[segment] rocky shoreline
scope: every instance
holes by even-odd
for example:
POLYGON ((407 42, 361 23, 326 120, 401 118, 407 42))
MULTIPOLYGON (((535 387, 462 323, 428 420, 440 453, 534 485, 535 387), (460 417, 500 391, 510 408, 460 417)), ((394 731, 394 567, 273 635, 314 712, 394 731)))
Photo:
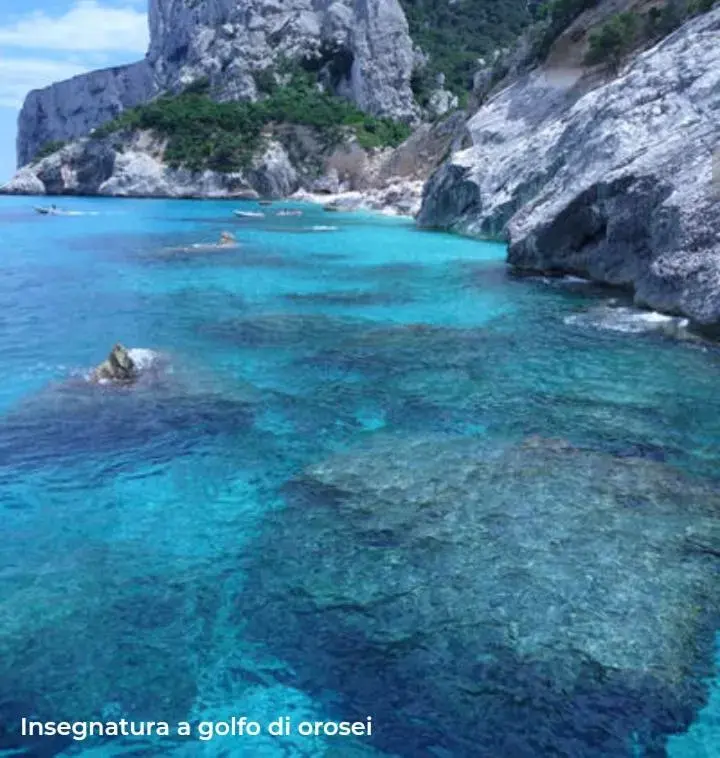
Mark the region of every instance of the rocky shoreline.
POLYGON ((397 148, 366 150, 350 140, 326 152, 319 167, 314 155, 318 142, 313 130, 297 127, 286 131, 281 138, 267 140, 248 168, 232 172, 200 171, 171 167, 165 159, 166 144, 149 132, 122 133, 103 138, 82 138, 62 147, 50 155, 21 168, 11 180, 0 188, 0 194, 42 196, 99 196, 145 198, 220 199, 293 199, 319 203, 342 211, 367 210, 413 217, 419 212, 425 181, 447 153, 457 146, 464 127, 465 113, 457 112, 439 123, 420 126, 409 139, 397 148))
POLYGON ((369 190, 364 192, 356 191, 341 192, 333 194, 323 194, 300 190, 289 199, 323 205, 327 210, 342 212, 363 211, 378 212, 384 215, 415 218, 420 209, 424 184, 420 182, 399 182, 383 189, 369 190))
POLYGON ((503 237, 509 244, 508 262, 519 271, 572 274, 634 291, 636 305, 687 318, 704 329, 720 326, 720 121, 714 116, 720 107, 720 7, 690 21, 647 52, 637 55, 614 79, 595 85, 580 71, 538 69, 518 79, 483 105, 467 124, 470 146, 454 154, 428 181, 418 221, 422 227, 449 230, 476 237, 503 237))
POLYGON ((318 155, 318 134, 309 129, 289 125, 266 141, 248 168, 231 173, 173 168, 165 161, 165 144, 149 132, 119 133, 103 139, 82 138, 21 169, 0 191, 7 194, 102 195, 117 197, 244 198, 289 198, 327 204, 331 210, 369 210, 417 218, 418 226, 508 242, 508 263, 518 272, 576 275, 633 292, 636 306, 688 319, 694 327, 712 334, 720 327, 720 121, 712 115, 720 110, 720 7, 690 20, 652 48, 636 56, 616 75, 608 77, 582 68, 567 70, 547 64, 510 80, 471 116, 460 110, 434 124, 423 124, 398 148, 364 149, 351 139, 318 155))
MULTIPOLYGON (((35 175, 20 172, 12 186, 0 187, 0 195, 20 195, 33 197, 94 196, 100 195, 122 199, 149 199, 210 200, 227 199, 256 201, 261 199, 284 200, 309 203, 322 206, 328 211, 347 212, 364 211, 411 219, 415 218, 421 206, 423 182, 400 182, 381 189, 362 191, 348 191, 332 193, 320 193, 302 189, 287 195, 264 196, 252 189, 233 190, 229 188, 206 192, 194 189, 185 189, 185 185, 176 185, 176 190, 165 194, 154 191, 124 193, 120 194, 100 193, 89 195, 82 193, 49 193, 36 183, 35 175)), ((221 182, 216 175, 208 172, 203 184, 221 186, 221 182)))

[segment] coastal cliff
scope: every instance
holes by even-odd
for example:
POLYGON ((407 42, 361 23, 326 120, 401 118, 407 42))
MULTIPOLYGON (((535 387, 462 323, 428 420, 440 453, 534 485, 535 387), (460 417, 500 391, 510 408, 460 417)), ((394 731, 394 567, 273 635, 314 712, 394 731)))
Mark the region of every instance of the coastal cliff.
POLYGON ((448 229, 473 236, 506 239, 509 243, 509 263, 518 269, 547 273, 570 273, 634 290, 636 304, 690 317, 698 326, 720 325, 720 198, 713 174, 720 138, 720 8, 691 20, 654 47, 635 57, 618 76, 598 86, 577 70, 542 67, 522 77, 487 101, 467 123, 470 145, 452 155, 427 183, 419 219, 420 226, 448 229))
POLYGON ((21 111, 18 123, 17 152, 18 166, 23 166, 30 162, 42 146, 52 142, 65 142, 85 136, 95 127, 114 118, 125 109, 133 107, 151 98, 156 92, 154 72, 146 60, 131 65, 96 71, 63 81, 41 90, 32 91, 27 97, 21 111))
POLYGON ((245 171, 229 172, 195 171, 169 166, 163 160, 164 144, 149 133, 142 132, 117 138, 92 139, 84 138, 74 141, 40 161, 20 170, 4 191, 10 194, 93 195, 127 197, 223 198, 228 197, 280 197, 289 195, 298 189, 298 175, 281 145, 270 141, 245 171))
POLYGON ((285 196, 300 191, 313 194, 357 193, 346 204, 418 213, 418 225, 509 242, 508 262, 519 271, 578 275, 633 291, 638 305, 690 318, 696 326, 714 328, 720 324, 720 7, 700 13, 672 33, 600 66, 587 59, 593 36, 640 8, 632 3, 619 15, 617 2, 597 2, 556 30, 550 48, 526 54, 532 34, 476 77, 476 112, 468 120, 461 110, 432 125, 417 125, 418 108, 411 85, 418 59, 398 0, 369 0, 277 3, 273 0, 152 0, 150 5, 151 47, 144 62, 63 82, 29 96, 21 115, 18 151, 23 168, 1 191, 28 194, 101 194, 174 197, 285 196), (42 144, 70 140, 48 156, 32 159, 42 144), (220 111, 221 105, 251 103, 256 110, 220 111), (202 82, 205 95, 187 95, 202 82), (412 122, 416 133, 403 142, 412 122))
POLYGON ((127 197, 220 198, 283 198, 297 193, 300 198, 338 202, 346 210, 365 208, 414 215, 419 209, 424 183, 446 154, 459 145, 465 130, 465 115, 458 112, 434 124, 423 124, 397 148, 363 148, 350 133, 339 142, 329 141, 324 131, 301 125, 285 124, 268 133, 257 145, 247 164, 232 171, 220 171, 207 168, 195 169, 174 165, 168 161, 168 141, 147 130, 126 130, 99 137, 87 137, 74 140, 45 157, 22 168, 1 191, 6 194, 39 195, 97 195, 127 197))
POLYGON ((327 87, 347 99, 369 114, 413 122, 418 112, 410 85, 414 59, 413 46, 405 16, 397 0, 234 0, 149 0, 150 45, 146 59, 133 65, 89 73, 30 93, 20 114, 17 144, 18 166, 28 164, 45 144, 66 141, 85 136, 126 109, 146 102, 162 92, 178 92, 200 79, 208 80, 216 100, 256 100, 261 76, 282 60, 312 60, 327 87))
POLYGON ((369 114, 405 118, 413 117, 416 110, 410 86, 413 52, 406 19, 398 0, 246 0, 242 2, 235 0, 150 0, 149 9, 151 39, 148 58, 162 90, 177 90, 206 75, 220 99, 252 99, 258 95, 257 73, 269 68, 280 59, 315 59, 319 67, 327 66, 327 77, 334 91, 345 95, 369 114))

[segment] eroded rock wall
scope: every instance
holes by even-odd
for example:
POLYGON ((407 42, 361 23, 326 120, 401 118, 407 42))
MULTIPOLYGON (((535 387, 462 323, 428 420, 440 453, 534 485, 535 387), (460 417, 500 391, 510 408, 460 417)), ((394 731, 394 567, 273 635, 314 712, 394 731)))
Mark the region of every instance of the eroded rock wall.
POLYGON ((490 100, 467 122, 471 145, 453 155, 428 182, 419 219, 422 226, 445 228, 480 237, 501 237, 510 243, 509 262, 520 269, 574 273, 634 289, 638 304, 686 315, 699 324, 720 324, 720 202, 712 178, 713 154, 720 141, 720 7, 693 20, 630 63, 618 77, 588 92, 578 74, 544 68, 525 75, 490 100))
POLYGON ((94 128, 116 116, 125 109, 139 104, 153 97, 157 90, 153 70, 145 60, 131 65, 102 70, 78 76, 43 89, 30 92, 25 101, 18 120, 17 154, 18 166, 26 165, 43 145, 52 141, 67 141, 85 136, 94 128))
POLYGON ((197 79, 209 78, 215 96, 221 99, 253 99, 259 95, 255 74, 275 65, 281 60, 315 57, 328 85, 339 94, 348 97, 367 113, 413 121, 417 111, 410 85, 414 56, 406 19, 397 0, 193 0, 150 0, 149 13, 151 40, 146 60, 128 66, 82 75, 29 94, 20 116, 17 149, 19 166, 27 164, 43 144, 57 140, 66 141, 87 135, 91 129, 113 118, 124 109, 149 100, 161 91, 178 91, 197 79))

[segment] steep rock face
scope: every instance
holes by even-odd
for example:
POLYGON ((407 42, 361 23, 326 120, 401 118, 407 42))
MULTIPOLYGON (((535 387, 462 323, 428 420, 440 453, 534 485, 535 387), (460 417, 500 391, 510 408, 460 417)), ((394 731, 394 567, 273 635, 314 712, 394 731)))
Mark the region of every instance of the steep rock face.
POLYGON ((720 324, 720 203, 712 179, 713 154, 720 137, 720 8, 693 20, 652 49, 637 57, 616 79, 589 92, 578 75, 539 69, 512 84, 483 106, 467 124, 472 146, 455 154, 428 182, 419 219, 423 226, 447 228, 478 236, 503 237, 510 241, 509 262, 520 268, 551 272, 570 272, 635 289, 637 304, 687 315, 699 324, 720 324))
POLYGON ((17 152, 19 165, 25 165, 45 142, 78 138, 125 109, 148 100, 161 91, 176 91, 201 78, 208 77, 217 96, 222 99, 253 99, 259 94, 254 75, 281 60, 314 57, 327 83, 338 93, 348 97, 368 113, 412 120, 416 112, 410 82, 414 58, 406 20, 397 0, 207 0, 149 0, 151 41, 147 59, 131 66, 95 72, 30 93, 20 116, 17 152))
POLYGON ((85 136, 94 128, 118 115, 122 110, 139 104, 151 98, 157 92, 152 69, 145 60, 132 65, 97 71, 76 77, 30 93, 25 100, 18 122, 17 157, 19 167, 27 164, 41 146, 51 141, 59 140, 66 141, 85 136))
POLYGON ((335 89, 344 92, 368 113, 407 117, 415 112, 409 83, 413 62, 412 46, 405 17, 397 0, 229 0, 150 0, 151 43, 149 57, 164 88, 172 89, 207 75, 226 99, 254 97, 257 89, 252 73, 266 68, 280 57, 291 58, 337 54, 333 74, 335 89))

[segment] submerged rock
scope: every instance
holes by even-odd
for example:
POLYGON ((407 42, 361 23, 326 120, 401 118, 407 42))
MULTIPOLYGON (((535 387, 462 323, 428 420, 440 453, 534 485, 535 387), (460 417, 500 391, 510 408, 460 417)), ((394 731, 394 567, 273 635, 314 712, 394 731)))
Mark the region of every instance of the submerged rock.
POLYGON ((362 322, 354 320, 318 314, 272 314, 244 317, 201 326, 200 330, 203 334, 226 341, 241 347, 271 348, 292 347, 298 348, 312 346, 316 347, 328 344, 333 345, 358 334, 363 331, 362 322))
POLYGON ((535 438, 524 444, 494 450, 472 440, 382 438, 367 449, 340 454, 311 467, 288 489, 288 508, 272 520, 258 548, 258 563, 245 594, 252 632, 271 640, 302 670, 325 671, 325 686, 342 691, 351 710, 383 713, 384 728, 378 744, 408 754, 479 756, 571 755, 580 758, 629 754, 633 740, 647 748, 643 755, 661 756, 664 735, 688 724, 704 693, 697 677, 712 664, 713 625, 720 603, 716 574, 720 560, 720 494, 710 483, 687 479, 669 466, 639 458, 621 458, 535 438))
POLYGON ((566 317, 565 323, 580 326, 627 333, 657 333, 670 338, 685 341, 700 341, 701 337, 691 331, 688 319, 671 316, 651 311, 644 311, 629 307, 604 305, 586 310, 566 317))
POLYGON ((59 462, 106 461, 112 455, 121 456, 128 471, 152 462, 160 463, 186 453, 192 447, 214 439, 247 433, 252 426, 253 406, 259 402, 246 388, 236 386, 219 388, 203 381, 199 386, 192 385, 184 375, 159 373, 155 376, 152 369, 147 372, 142 370, 132 384, 116 382, 113 386, 119 388, 132 387, 132 391, 107 391, 96 382, 80 380, 52 384, 10 409, 0 421, 0 458, 5 466, 20 469, 54 470, 59 462))

